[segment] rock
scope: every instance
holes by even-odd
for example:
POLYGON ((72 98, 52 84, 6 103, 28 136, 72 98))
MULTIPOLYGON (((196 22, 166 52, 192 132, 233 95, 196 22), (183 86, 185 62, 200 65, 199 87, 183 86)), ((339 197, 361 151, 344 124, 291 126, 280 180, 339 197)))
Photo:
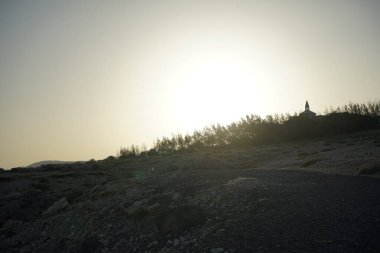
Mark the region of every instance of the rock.
POLYGON ((19 232, 21 230, 23 223, 21 221, 15 220, 7 220, 3 225, 0 230, 0 232, 3 232, 15 234, 19 232))
POLYGON ((224 248, 212 248, 211 250, 210 248, 210 253, 224 253, 225 249, 224 251, 224 248))
POLYGON ((149 212, 153 212, 157 210, 161 205, 158 203, 156 203, 152 205, 148 207, 147 208, 148 213, 149 212))
POLYGON ((67 197, 64 197, 57 201, 46 210, 43 214, 44 217, 50 216, 56 214, 68 206, 69 203, 68 202, 66 198, 67 197))
POLYGON ((146 246, 148 247, 146 248, 151 248, 157 246, 158 245, 158 241, 154 241, 152 242, 146 246))
POLYGON ((136 201, 130 206, 128 207, 126 211, 127 211, 128 215, 132 215, 137 211, 140 209, 142 209, 142 206, 149 200, 147 199, 141 199, 143 200, 136 201))
POLYGON ((22 196, 22 194, 18 192, 12 192, 14 193, 10 193, 3 198, 5 200, 11 200, 16 199, 22 196))
POLYGON ((181 206, 173 208, 161 209, 157 216, 157 225, 160 231, 165 233, 174 231, 179 232, 184 231, 196 225, 202 224, 206 221, 207 217, 206 216, 206 212, 201 208, 197 206, 190 206, 181 206))
POLYGON ((228 228, 233 228, 235 224, 234 220, 227 220, 229 221, 225 222, 225 226, 228 230, 228 228))
POLYGON ((98 253, 102 252, 102 248, 104 247, 100 240, 95 236, 89 236, 83 240, 79 248, 79 253, 98 253))
POLYGON ((180 245, 180 241, 177 239, 175 239, 173 243, 173 247, 176 247, 180 245))
POLYGON ((113 249, 115 252, 115 249, 125 248, 128 247, 128 242, 124 239, 120 239, 115 245, 113 249))
POLYGON ((218 229, 216 232, 216 234, 220 234, 224 233, 225 229, 223 227, 222 229, 218 229))
POLYGON ((181 194, 179 193, 173 193, 172 200, 174 201, 178 200, 181 196, 181 194))

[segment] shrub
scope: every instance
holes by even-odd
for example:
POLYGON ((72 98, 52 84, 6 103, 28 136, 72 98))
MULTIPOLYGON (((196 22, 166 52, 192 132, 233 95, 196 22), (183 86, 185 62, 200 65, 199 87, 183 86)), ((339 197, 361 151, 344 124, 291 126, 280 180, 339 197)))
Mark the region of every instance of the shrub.
MULTIPOLYGON (((213 150, 216 148, 235 147, 250 145, 256 145, 299 140, 337 134, 349 133, 379 128, 380 116, 380 101, 361 104, 351 102, 347 105, 327 110, 325 115, 321 115, 311 119, 288 114, 283 115, 270 115, 265 118, 255 115, 247 115, 238 121, 225 126, 218 124, 206 127, 202 130, 196 130, 190 135, 188 134, 184 135, 178 134, 156 140, 152 149, 146 152, 145 147, 140 148, 134 145, 128 148, 121 148, 117 157, 122 158, 135 157, 141 155, 151 155, 167 153, 178 151, 213 150)), ((331 143, 324 143, 325 147, 331 143)))
POLYGON ((380 163, 375 163, 377 164, 372 164, 363 168, 360 169, 358 173, 360 175, 372 175, 380 172, 380 163))

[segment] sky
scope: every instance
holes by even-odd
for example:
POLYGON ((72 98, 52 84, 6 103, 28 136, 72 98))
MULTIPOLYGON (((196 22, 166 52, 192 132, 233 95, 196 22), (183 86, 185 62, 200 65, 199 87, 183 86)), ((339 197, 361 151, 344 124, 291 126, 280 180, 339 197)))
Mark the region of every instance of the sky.
POLYGON ((322 114, 325 108, 355 102, 378 101, 380 94, 380 1, 354 0, 285 0, 279 1, 259 0, 145 1, 111 1, 51 1, 14 1, 1 0, 0 5, 0 168, 23 166, 42 160, 78 160, 101 159, 116 154, 120 147, 133 144, 151 146, 155 139, 177 133, 188 133, 213 123, 229 124, 248 114, 294 113, 302 110, 307 98, 313 111, 322 114))

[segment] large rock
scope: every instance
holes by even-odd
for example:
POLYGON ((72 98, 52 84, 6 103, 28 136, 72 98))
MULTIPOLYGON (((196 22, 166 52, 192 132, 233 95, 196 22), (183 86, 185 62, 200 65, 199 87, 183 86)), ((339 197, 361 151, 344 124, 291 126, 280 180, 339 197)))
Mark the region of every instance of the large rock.
POLYGON ((211 250, 210 248, 210 253, 222 253, 226 251, 222 248, 212 248, 211 250))
POLYGON ((156 216, 156 224, 160 231, 165 233, 170 232, 181 232, 190 228, 196 225, 203 224, 207 219, 207 213, 201 208, 197 206, 191 205, 181 206, 173 208, 161 208, 158 212, 156 216))
POLYGON ((66 198, 67 197, 64 197, 57 201, 48 208, 43 214, 43 216, 47 217, 58 213, 62 210, 67 207, 69 203, 68 202, 66 198))
POLYGON ((86 237, 82 242, 79 248, 78 253, 98 253, 102 252, 102 249, 104 246, 97 236, 93 235, 92 236, 86 237))

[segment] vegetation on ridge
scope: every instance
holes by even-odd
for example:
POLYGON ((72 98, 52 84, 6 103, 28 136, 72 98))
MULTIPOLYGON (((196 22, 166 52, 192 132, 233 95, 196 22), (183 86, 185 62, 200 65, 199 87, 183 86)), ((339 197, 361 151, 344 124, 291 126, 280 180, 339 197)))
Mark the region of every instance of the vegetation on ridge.
POLYGON ((226 126, 218 124, 206 127, 202 130, 197 130, 192 134, 177 134, 170 137, 164 137, 161 139, 157 139, 153 146, 149 151, 144 147, 140 148, 135 145, 125 148, 121 148, 118 155, 119 158, 126 158, 130 157, 151 155, 164 152, 185 151, 220 148, 231 146, 237 147, 241 146, 273 143, 278 142, 290 141, 336 134, 340 134, 379 128, 380 110, 380 101, 376 102, 370 102, 366 104, 350 103, 341 107, 327 109, 324 115, 317 116, 314 118, 297 117, 297 113, 293 116, 281 114, 269 115, 264 119, 257 115, 247 115, 238 122, 234 122, 226 126))

